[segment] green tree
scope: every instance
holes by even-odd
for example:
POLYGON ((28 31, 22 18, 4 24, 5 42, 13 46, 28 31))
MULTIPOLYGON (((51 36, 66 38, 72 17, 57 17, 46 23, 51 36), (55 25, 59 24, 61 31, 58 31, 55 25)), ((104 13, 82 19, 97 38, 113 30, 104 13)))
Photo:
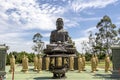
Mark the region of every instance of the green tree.
POLYGON ((86 52, 85 55, 86 61, 90 61, 92 56, 92 54, 86 52))
POLYGON ((116 28, 115 24, 113 24, 110 18, 106 15, 99 21, 101 22, 98 22, 97 26, 96 26, 99 31, 96 33, 95 32, 96 38, 95 40, 96 44, 95 49, 99 50, 100 51, 110 53, 110 49, 111 51, 110 47, 113 43, 115 39, 116 38, 118 33, 117 34, 117 30, 115 30, 116 28))
POLYGON ((42 54, 43 52, 44 44, 45 43, 41 41, 42 35, 40 33, 36 33, 33 37, 33 41, 35 44, 32 49, 36 52, 38 53, 36 54, 42 54))
POLYGON ((10 64, 9 55, 10 54, 7 54, 6 59, 6 65, 9 65, 10 64))

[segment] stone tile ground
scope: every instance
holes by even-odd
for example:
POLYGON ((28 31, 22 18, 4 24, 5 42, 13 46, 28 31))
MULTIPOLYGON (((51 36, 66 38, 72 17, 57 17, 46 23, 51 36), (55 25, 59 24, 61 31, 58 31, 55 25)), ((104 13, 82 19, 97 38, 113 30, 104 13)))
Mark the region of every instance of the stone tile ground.
MULTIPOLYGON (((104 72, 104 69, 98 69, 100 70, 94 73, 89 72, 91 71, 90 67, 91 68, 90 66, 86 66, 86 71, 82 72, 83 73, 78 73, 78 71, 77 70, 73 71, 68 71, 66 74, 67 78, 65 79, 59 79, 62 80, 117 80, 115 79, 111 79, 110 76, 111 72, 107 73, 104 72)), ((16 66, 15 75, 15 76, 14 80, 56 80, 51 78, 52 77, 52 73, 48 71, 43 71, 40 73, 35 72, 31 69, 33 69, 33 66, 29 66, 29 71, 26 73, 21 72, 22 67, 20 66, 16 66)), ((6 76, 6 80, 12 80, 12 75, 13 74, 9 73, 9 66, 6 66, 6 70, 7 74, 6 76)), ((119 80, 120 80, 120 79, 116 79, 119 80)))

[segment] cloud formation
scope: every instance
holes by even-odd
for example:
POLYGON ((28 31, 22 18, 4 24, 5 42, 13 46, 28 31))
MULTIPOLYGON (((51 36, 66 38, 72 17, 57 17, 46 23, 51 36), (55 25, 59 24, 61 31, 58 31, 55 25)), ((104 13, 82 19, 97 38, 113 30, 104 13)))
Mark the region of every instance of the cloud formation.
POLYGON ((88 8, 103 8, 110 4, 113 4, 119 0, 75 0, 71 3, 71 7, 74 11, 78 12, 88 8))
MULTIPOLYGON (((65 28, 68 29, 74 27, 79 26, 79 22, 78 19, 81 21, 87 21, 96 20, 99 18, 82 18, 80 15, 78 18, 74 19, 74 15, 71 13, 71 15, 67 17, 67 14, 65 14, 70 12, 70 11, 75 12, 79 12, 84 10, 88 8, 103 8, 110 4, 113 4, 117 2, 119 0, 87 0, 87 2, 84 0, 46 0, 0 0, 0 21, 0 43, 5 43, 9 45, 10 47, 10 51, 15 51, 13 50, 20 51, 25 50, 29 52, 31 51, 32 42, 31 39, 36 29, 41 31, 41 32, 45 37, 49 37, 50 33, 49 32, 54 29, 55 29, 55 22, 58 17, 63 17, 65 22, 65 28), (25 37, 30 37, 29 39, 25 37), (72 19, 74 20, 71 20, 72 19), (32 32, 29 32, 30 31, 32 32)), ((74 40, 77 41, 75 46, 78 46, 79 45, 78 40, 74 40)), ((46 42, 48 43, 47 40, 46 42)))
POLYGON ((54 29, 54 25, 55 26, 53 22, 54 22, 56 18, 55 14, 53 17, 51 14, 60 13, 62 12, 62 9, 59 7, 57 8, 48 4, 39 5, 35 0, 18 0, 20 1, 12 0, 3 0, 1 4, 0 3, 0 8, 2 9, 0 13, 1 17, 2 16, 1 18, 5 20, 5 22, 9 23, 7 24, 11 24, 11 23, 19 25, 21 28, 26 29, 35 29, 33 28, 44 30, 49 30, 54 29))

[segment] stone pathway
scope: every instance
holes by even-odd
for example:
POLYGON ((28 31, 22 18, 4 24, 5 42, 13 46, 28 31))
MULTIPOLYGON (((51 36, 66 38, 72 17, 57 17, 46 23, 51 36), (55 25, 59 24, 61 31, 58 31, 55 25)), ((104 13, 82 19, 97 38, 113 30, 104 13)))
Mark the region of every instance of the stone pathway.
MULTIPOLYGON (((98 69, 100 70, 94 73, 91 73, 91 68, 90 70, 91 67, 90 66, 86 66, 86 71, 82 72, 83 73, 78 73, 78 71, 77 70, 73 71, 68 71, 66 74, 67 78, 65 79, 59 79, 62 80, 113 80, 115 79, 111 79, 110 76, 111 72, 107 73, 105 73, 103 69, 98 69)), ((52 73, 48 71, 43 71, 40 73, 35 72, 31 69, 33 69, 33 66, 29 67, 29 71, 26 73, 21 72, 21 66, 16 66, 15 75, 15 76, 14 80, 56 80, 51 78, 52 77, 52 73)), ((7 75, 6 76, 6 80, 12 80, 12 75, 13 74, 9 73, 9 66, 7 66, 6 69, 7 75)), ((119 80, 118 78, 117 80, 119 80)))

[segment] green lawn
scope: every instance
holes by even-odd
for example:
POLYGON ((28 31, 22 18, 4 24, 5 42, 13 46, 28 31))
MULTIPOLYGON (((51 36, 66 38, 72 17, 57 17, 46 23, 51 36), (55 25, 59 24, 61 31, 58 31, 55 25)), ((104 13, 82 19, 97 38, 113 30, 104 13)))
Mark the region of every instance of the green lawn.
MULTIPOLYGON (((103 68, 99 68, 99 71, 95 72, 96 73, 91 73, 91 69, 90 62, 87 62, 86 65, 86 71, 82 72, 83 73, 78 73, 78 70, 72 71, 68 71, 66 74, 67 78, 62 80, 105 80, 107 77, 107 80, 110 76, 111 72, 105 73, 103 68)), ((45 70, 40 73, 35 72, 31 69, 33 69, 33 66, 29 66, 29 70, 28 73, 25 73, 21 72, 22 67, 19 65, 17 65, 15 71, 15 76, 14 80, 52 80, 52 73, 48 71, 45 71, 45 70)), ((6 76, 6 80, 12 80, 12 75, 13 74, 9 73, 9 66, 6 66, 6 70, 7 74, 6 76)), ((99 65, 100 66, 104 65, 102 61, 99 65)))
MULTIPOLYGON (((98 64, 98 68, 103 68, 104 70, 105 64, 104 60, 100 60, 98 64)), ((91 66, 91 62, 89 61, 87 61, 86 64, 86 66, 91 66)), ((112 62, 110 62, 110 67, 112 70, 112 62)))

